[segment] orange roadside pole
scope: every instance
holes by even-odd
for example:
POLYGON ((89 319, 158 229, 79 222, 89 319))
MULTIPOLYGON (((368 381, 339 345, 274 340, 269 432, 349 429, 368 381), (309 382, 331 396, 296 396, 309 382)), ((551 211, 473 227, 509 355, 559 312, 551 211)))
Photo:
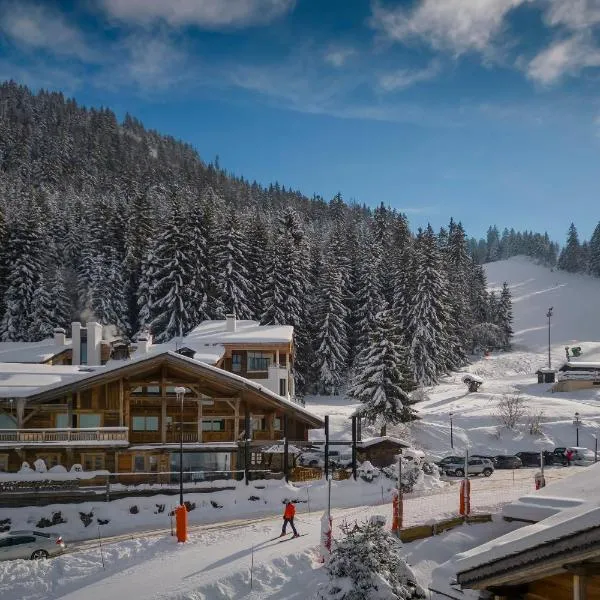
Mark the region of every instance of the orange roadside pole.
POLYGON ((180 505, 175 509, 176 523, 176 534, 178 542, 187 542, 187 527, 188 513, 187 509, 185 505, 180 505))
POLYGON ((392 527, 392 531, 397 532, 399 527, 398 500, 398 494, 395 492, 393 496, 393 504, 392 527))
POLYGON ((459 509, 460 515, 464 516, 468 516, 470 513, 470 479, 462 479, 460 487, 460 500, 459 509))

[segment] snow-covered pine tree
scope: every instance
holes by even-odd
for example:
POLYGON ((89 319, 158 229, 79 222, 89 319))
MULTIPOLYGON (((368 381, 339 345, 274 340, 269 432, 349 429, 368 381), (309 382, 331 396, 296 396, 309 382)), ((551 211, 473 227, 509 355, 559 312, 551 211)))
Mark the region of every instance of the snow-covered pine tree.
POLYGON ((152 317, 152 305, 153 287, 156 281, 156 261, 154 253, 155 245, 154 241, 152 241, 142 260, 139 286, 137 291, 138 319, 137 317, 138 329, 137 334, 146 332, 150 330, 150 324, 152 317))
POLYGON ((173 198, 171 205, 171 211, 167 221, 158 235, 153 253, 154 261, 153 271, 154 280, 150 285, 150 297, 148 303, 150 318, 148 325, 157 342, 163 342, 185 335, 195 324, 193 317, 190 313, 190 307, 194 305, 194 296, 195 292, 191 259, 192 251, 184 242, 183 230, 186 225, 186 216, 178 198, 173 198))
POLYGON ((262 324, 284 324, 298 326, 303 318, 303 300, 307 286, 306 266, 308 257, 305 239, 305 234, 300 217, 294 209, 283 209, 278 215, 276 232, 269 249, 269 255, 267 265, 267 284, 263 300, 264 310, 261 320, 262 324))
POLYGON ((54 304, 44 278, 40 275, 37 286, 33 294, 30 310, 30 325, 27 334, 28 341, 38 341, 52 337, 54 328, 56 326, 54 304))
POLYGON ((578 233, 574 223, 571 223, 568 233, 566 245, 561 252, 558 262, 558 268, 570 272, 578 272, 582 270, 581 255, 581 246, 579 240, 578 233))
POLYGON ((2 341, 27 341, 29 337, 29 331, 32 324, 32 316, 31 312, 35 290, 39 288, 44 267, 44 250, 40 225, 40 216, 38 207, 35 199, 28 195, 23 200, 22 209, 9 227, 6 252, 7 260, 7 271, 5 300, 5 310, 0 327, 2 341))
POLYGON ((371 423, 380 418, 386 423, 395 424, 416 419, 416 413, 410 406, 410 399, 408 393, 414 389, 414 384, 411 379, 407 356, 401 347, 397 332, 398 326, 393 320, 393 311, 383 310, 376 314, 375 325, 369 337, 369 343, 358 357, 353 380, 347 396, 364 403, 358 412, 371 423))
POLYGON ((66 291, 64 269, 59 265, 55 270, 49 282, 49 292, 53 307, 53 317, 52 321, 55 327, 68 328, 70 324, 73 310, 71 300, 66 291))
POLYGON ((381 249, 369 235, 365 234, 359 245, 357 258, 356 293, 354 300, 354 313, 352 317, 352 326, 355 344, 354 351, 355 356, 359 356, 368 348, 370 337, 375 328, 377 314, 384 308, 384 304, 379 277, 380 273, 381 249))
POLYGON ((425 593, 418 583, 410 568, 401 556, 401 544, 395 536, 381 525, 373 522, 368 522, 360 525, 356 524, 352 526, 346 523, 342 529, 344 535, 343 539, 334 541, 331 555, 325 567, 329 580, 317 594, 318 600, 411 600, 425 597, 425 593))
POLYGON ((252 282, 251 293, 248 303, 251 313, 251 318, 259 321, 264 311, 263 299, 266 291, 266 274, 264 266, 264 260, 265 254, 269 245, 269 237, 266 223, 262 214, 256 210, 249 219, 249 223, 246 231, 247 247, 247 258, 248 278, 252 282))
POLYGON ((234 210, 228 218, 219 237, 217 257, 219 276, 219 283, 226 312, 235 314, 237 318, 246 320, 252 318, 252 312, 249 305, 254 292, 247 268, 248 250, 244 233, 234 210))
POLYGON ((448 358, 449 332, 448 282, 441 264, 441 259, 434 232, 430 224, 425 231, 419 231, 415 248, 415 266, 413 274, 415 288, 408 312, 405 333, 410 345, 410 359, 414 378, 418 385, 430 385, 436 382, 439 376, 447 371, 452 361, 448 358))
POLYGON ((503 333, 503 347, 506 351, 510 349, 512 335, 513 335, 512 323, 513 319, 512 306, 512 296, 507 282, 504 282, 500 296, 498 306, 498 324, 503 333))
POLYGON ((588 267, 589 273, 597 277, 600 277, 600 221, 595 228, 592 236, 590 242, 590 255, 588 267))
POLYGON ((335 238, 330 240, 329 250, 325 257, 323 272, 318 284, 316 313, 314 317, 316 322, 316 334, 314 350, 314 363, 313 367, 318 385, 318 392, 326 394, 335 394, 339 393, 347 368, 348 349, 347 326, 347 312, 343 302, 342 293, 344 286, 342 272, 337 261, 336 242, 335 238))

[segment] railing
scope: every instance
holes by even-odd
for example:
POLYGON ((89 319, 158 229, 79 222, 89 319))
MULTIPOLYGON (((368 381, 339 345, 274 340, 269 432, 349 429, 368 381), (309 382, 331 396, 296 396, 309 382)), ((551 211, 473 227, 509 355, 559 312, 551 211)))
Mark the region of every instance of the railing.
POLYGON ((21 444, 67 443, 88 442, 121 442, 128 443, 128 428, 124 427, 106 427, 102 428, 79 428, 75 429, 67 428, 45 429, 0 429, 0 443, 21 444))

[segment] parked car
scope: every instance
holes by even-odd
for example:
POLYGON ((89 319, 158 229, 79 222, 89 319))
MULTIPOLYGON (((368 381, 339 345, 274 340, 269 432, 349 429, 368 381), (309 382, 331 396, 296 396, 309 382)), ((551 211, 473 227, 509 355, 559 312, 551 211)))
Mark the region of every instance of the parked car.
POLYGON ((452 464, 461 462, 461 460, 464 465, 464 457, 456 456, 447 456, 440 460, 435 462, 435 464, 441 467, 443 467, 448 464, 452 464))
MULTIPOLYGON (((486 478, 492 475, 494 471, 494 466, 491 460, 479 458, 470 458, 468 461, 468 475, 478 475, 483 474, 486 478)), ((464 459, 461 460, 454 463, 448 463, 442 467, 446 474, 459 477, 463 477, 465 473, 464 470, 464 459)))
POLYGON ((518 469, 522 467, 522 463, 521 459, 517 456, 509 455, 499 455, 495 456, 493 461, 495 469, 518 469))
MULTIPOLYGON (((515 456, 521 460, 523 467, 540 467, 540 452, 532 451, 526 451, 522 452, 518 452, 515 456)), ((543 454, 544 465, 547 466, 557 464, 561 464, 562 458, 558 457, 552 452, 544 451, 543 454)))
POLYGON ((33 560, 46 558, 58 555, 65 551, 65 545, 61 536, 37 531, 12 531, 4 534, 0 534, 0 560, 27 559, 33 560))
POLYGON ((493 464, 495 457, 490 455, 485 455, 473 454, 469 456, 471 457, 469 458, 478 458, 488 460, 490 460, 493 464))
POLYGON ((572 450, 572 464, 579 466, 589 466, 595 462, 595 455, 594 451, 581 447, 571 447, 567 449, 572 450))
MULTIPOLYGON (((325 462, 325 454, 324 449, 305 451, 298 457, 298 465, 315 468, 324 468, 325 462)), ((351 449, 345 449, 341 450, 329 450, 329 463, 332 468, 346 468, 350 466, 352 462, 352 453, 351 449)))

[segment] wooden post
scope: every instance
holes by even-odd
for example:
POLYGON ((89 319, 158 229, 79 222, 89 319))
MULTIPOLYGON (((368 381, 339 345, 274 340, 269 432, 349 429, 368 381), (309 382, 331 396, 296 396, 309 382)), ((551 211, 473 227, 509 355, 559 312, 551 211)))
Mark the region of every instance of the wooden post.
POLYGON ((245 428, 244 455, 244 472, 245 482, 247 486, 249 483, 249 466, 250 458, 249 445, 251 437, 251 422, 249 409, 247 401, 244 404, 245 428))
POLYGON ((162 396, 161 401, 161 443, 166 444, 167 422, 167 398, 162 396))
POLYGON ((274 440, 275 439, 274 434, 274 422, 275 414, 274 412, 270 412, 265 414, 265 416, 268 435, 268 439, 270 440, 274 440))
POLYGON ((71 392, 67 402, 67 415, 68 427, 70 428, 72 427, 73 409, 73 393, 71 392))
POLYGON ((197 435, 198 442, 201 443, 203 440, 203 407, 202 394, 199 394, 198 404, 197 435))
POLYGON ((119 401, 119 426, 124 427, 124 390, 123 381, 122 377, 119 381, 118 397, 119 401))
POLYGON ((324 462, 325 460, 324 468, 325 478, 328 479, 329 477, 329 417, 327 414, 324 418, 325 428, 325 447, 324 462))
POLYGON ((357 444, 356 446, 357 438, 357 417, 352 415, 352 472, 353 478, 356 482, 357 476, 357 444))
POLYGON ((24 423, 24 416, 26 400, 25 398, 18 398, 16 403, 17 423, 17 429, 23 429, 24 423))
POLYGON ((124 421, 123 426, 130 428, 130 391, 128 385, 128 389, 124 393, 124 412, 123 410, 124 417, 124 421))
POLYGON ((583 574, 579 574, 575 573, 573 576, 573 600, 587 600, 586 585, 586 576, 583 574))
POLYGON ((284 440, 283 468, 283 469, 286 482, 289 481, 289 443, 288 439, 289 434, 288 427, 288 414, 283 414, 284 440))
POLYGON ((234 440, 236 443, 239 439, 239 419, 240 417, 239 412, 240 400, 239 398, 235 400, 234 413, 234 440))

